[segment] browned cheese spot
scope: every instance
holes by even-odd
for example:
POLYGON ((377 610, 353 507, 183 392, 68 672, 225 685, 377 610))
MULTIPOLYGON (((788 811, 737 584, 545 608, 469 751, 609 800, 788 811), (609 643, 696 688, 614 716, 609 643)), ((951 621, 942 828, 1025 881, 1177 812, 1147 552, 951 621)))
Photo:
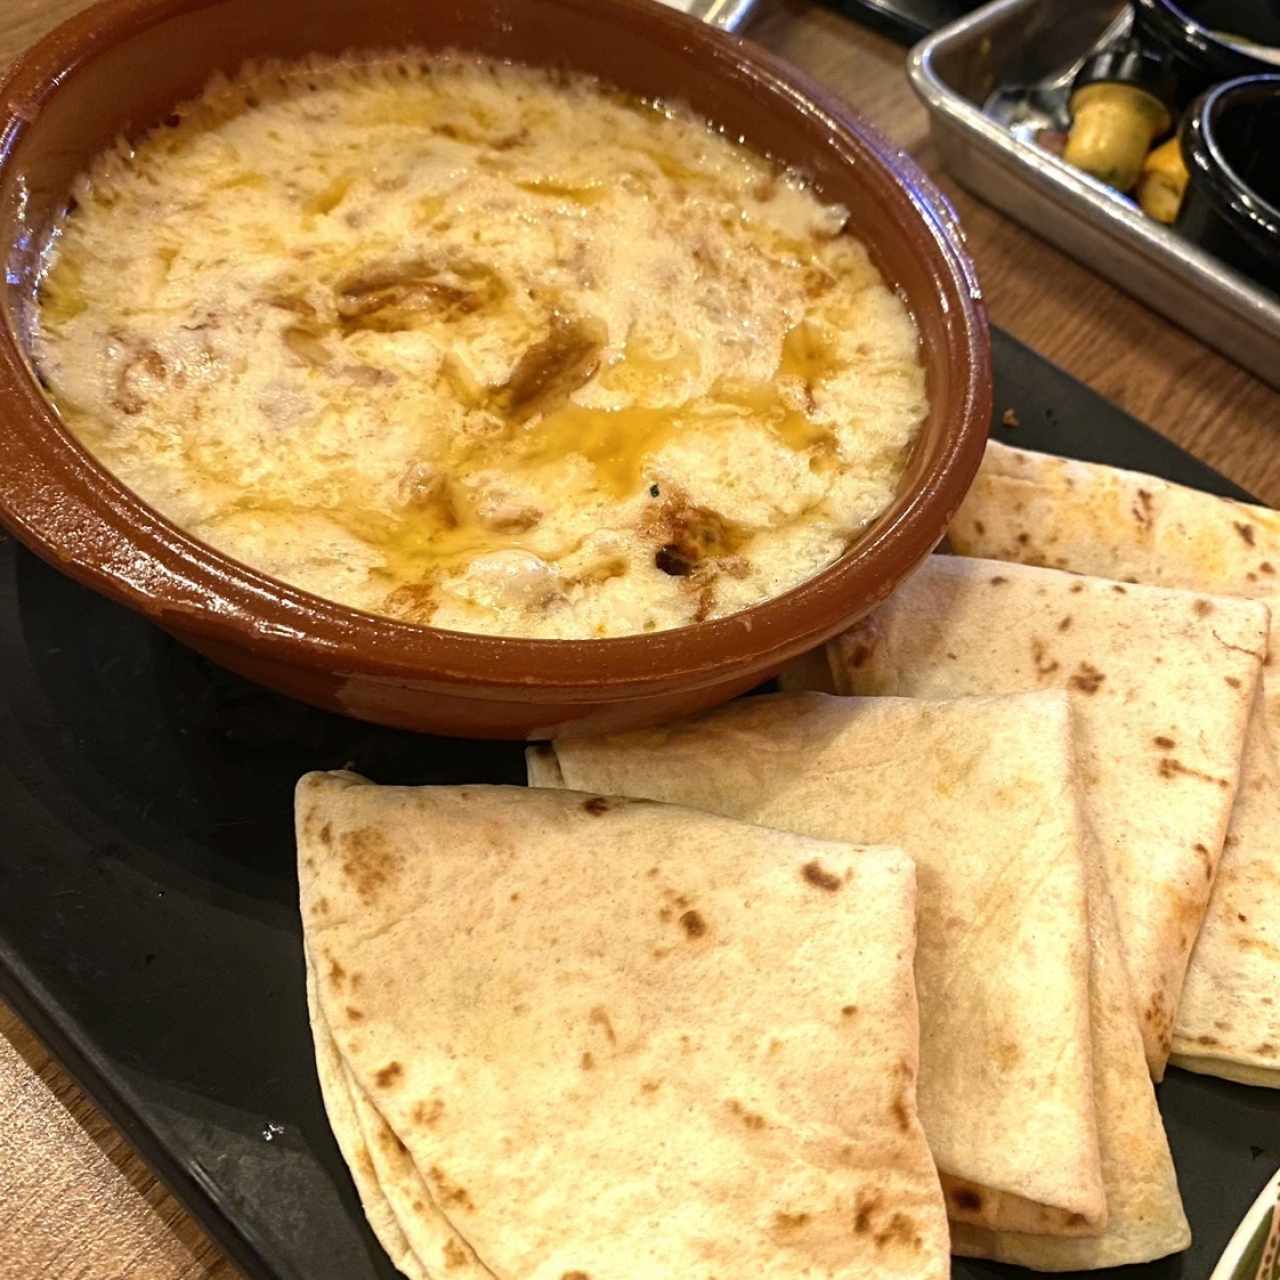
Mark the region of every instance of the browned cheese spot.
POLYGON ((1246 544, 1251 547, 1255 545, 1255 531, 1253 525, 1246 523, 1234 522, 1234 528, 1246 544))
POLYGON ((1210 601, 1203 599, 1197 599, 1193 606, 1193 610, 1197 616, 1202 617, 1208 616, 1213 610, 1214 606, 1210 601))
POLYGON ((839 877, 825 869, 816 859, 804 864, 802 871, 803 878, 809 883, 828 892, 837 892, 842 886, 842 882, 839 877))
POLYGON ((583 801, 581 808, 586 812, 594 816, 599 816, 607 812, 610 807, 609 803, 604 797, 596 796, 583 801))
POLYGON ((1066 615, 1059 621, 1057 630, 1060 632, 1064 632, 1068 630, 1072 623, 1072 619, 1071 615, 1066 615))
POLYGON ((537 413, 546 412, 566 400, 572 393, 591 379, 599 365, 600 354, 607 340, 607 327, 595 317, 567 318, 556 314, 546 337, 530 346, 521 356, 507 382, 495 398, 495 407, 516 422, 523 422, 537 413))
POLYGON ((1237 918, 1240 923, 1248 923, 1248 918, 1245 914, 1241 913, 1237 913, 1237 918))
POLYGON ((1271 562, 1267 561, 1264 561, 1259 564, 1259 570, 1264 574, 1270 576, 1275 575, 1276 571, 1271 562))
POLYGON ((441 1098, 434 1098, 429 1101, 420 1101, 415 1103, 411 1111, 411 1118, 414 1123, 423 1127, 432 1128, 440 1119, 444 1112, 444 1104, 441 1098))
POLYGON ((368 902, 389 885, 398 873, 404 858, 390 843, 382 832, 372 827, 365 827, 346 833, 341 842, 344 853, 341 869, 360 897, 368 902))
POLYGON ((774 1225, 778 1230, 785 1231, 795 1230, 804 1226, 810 1221, 810 1216, 807 1212, 791 1213, 781 1211, 774 1214, 774 1225))
POLYGON ((437 1198, 447 1205, 460 1207, 473 1212, 475 1207, 469 1194, 465 1188, 452 1183, 444 1172, 438 1166, 432 1165, 429 1170, 429 1176, 436 1185, 438 1194, 437 1198))
POLYGON ((580 1065, 581 1069, 585 1071, 594 1069, 594 1059, 590 1051, 581 1054, 580 1065))
POLYGON ((754 1130, 760 1130, 766 1127, 766 1122, 762 1116, 747 1109, 737 1100, 730 1100, 728 1104, 729 1108, 735 1115, 739 1116, 745 1126, 754 1130))
POLYGON ((397 1081, 403 1074, 403 1068, 399 1062, 393 1060, 385 1066, 377 1070, 374 1075, 375 1083, 382 1088, 387 1088, 397 1081))
POLYGON ((616 1034, 606 1010, 599 1005, 590 1010, 589 1021, 600 1026, 611 1044, 616 1044, 616 1034))
POLYGON ((1031 641, 1031 651, 1033 664, 1037 673, 1042 676, 1050 674, 1058 669, 1060 664, 1055 660, 1049 658, 1043 641, 1034 637, 1031 641))
POLYGON ((843 1017, 848 1018, 855 1016, 858 1011, 857 1006, 852 1004, 842 1006, 841 1012, 843 1017))
POLYGON ((702 916, 696 910, 688 910, 679 917, 679 922, 684 929, 687 936, 692 939, 700 938, 706 934, 708 927, 702 916))
POLYGON ((1163 735, 1158 735, 1153 740, 1156 746, 1164 750, 1172 750, 1176 745, 1175 740, 1163 735))
POLYGON ((1074 594, 1080 593, 1084 589, 1083 584, 1077 582, 1070 587, 1070 592, 1074 594))
POLYGON ((645 531, 659 545, 654 558, 656 567, 670 576, 687 577, 715 570, 720 561, 737 553, 750 535, 746 530, 715 511, 695 505, 680 497, 672 497, 648 516, 645 531))
POLYGON ((1087 662, 1082 662, 1075 673, 1070 678, 1068 683, 1073 688, 1090 695, 1096 693, 1106 678, 1104 674, 1087 662))
POLYGON ((684 577, 692 573, 695 563, 684 556, 677 545, 672 543, 662 544, 655 554, 655 566, 661 571, 670 576, 684 577))

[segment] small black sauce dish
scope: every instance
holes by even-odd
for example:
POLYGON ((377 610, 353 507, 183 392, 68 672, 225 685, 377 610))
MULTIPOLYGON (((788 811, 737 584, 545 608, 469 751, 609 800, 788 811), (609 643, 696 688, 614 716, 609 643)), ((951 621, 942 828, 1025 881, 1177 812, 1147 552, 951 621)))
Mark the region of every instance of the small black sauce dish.
POLYGON ((1184 114, 1180 131, 1181 149, 1190 180, 1174 229, 1269 289, 1280 294, 1280 165, 1277 161, 1277 147, 1280 143, 1280 74, 1241 78, 1222 84, 1201 95, 1184 114))
POLYGON ((1280 6, 1269 0, 1185 0, 1182 8, 1168 0, 1133 0, 1134 33, 1143 46, 1160 56, 1174 75, 1176 104, 1180 109, 1211 86, 1224 81, 1276 71, 1276 64, 1254 54, 1245 45, 1234 42, 1231 37, 1280 48, 1280 6))

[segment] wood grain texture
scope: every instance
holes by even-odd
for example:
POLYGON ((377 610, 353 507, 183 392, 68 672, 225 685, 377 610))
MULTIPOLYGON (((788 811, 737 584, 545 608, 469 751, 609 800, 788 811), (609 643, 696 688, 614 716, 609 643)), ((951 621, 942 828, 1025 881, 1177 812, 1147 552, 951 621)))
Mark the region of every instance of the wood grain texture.
POLYGON ((7 1006, 0 1002, 0 1276, 7 1280, 236 1280, 237 1273, 193 1221, 160 1184, 138 1156, 7 1006))
MULTIPOLYGON (((962 192, 939 168, 928 138, 927 119, 905 81, 902 49, 831 12, 800 0, 776 0, 754 28, 753 37, 832 87, 935 175, 961 214, 995 322, 1270 503, 1280 505, 1280 395, 1052 248, 962 192)), ((0 1280, 234 1280, 237 1274, 11 1010, 0 1003, 0 1280)), ((83 4, 76 0, 0 0, 0 65, 41 34, 83 4)))

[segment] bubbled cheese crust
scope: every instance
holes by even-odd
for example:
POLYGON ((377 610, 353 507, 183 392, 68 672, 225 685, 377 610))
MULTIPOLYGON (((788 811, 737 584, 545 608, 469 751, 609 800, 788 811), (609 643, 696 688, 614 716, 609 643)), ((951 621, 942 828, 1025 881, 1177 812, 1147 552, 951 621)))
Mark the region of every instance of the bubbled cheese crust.
POLYGON ((733 612, 790 589, 832 561, 891 500, 927 405, 913 320, 844 227, 846 212, 683 110, 626 98, 592 80, 455 57, 403 56, 256 67, 211 87, 139 143, 100 156, 50 246, 32 348, 61 416, 95 456, 162 513, 217 548, 287 582, 360 609, 468 632, 571 638, 651 632, 733 612))

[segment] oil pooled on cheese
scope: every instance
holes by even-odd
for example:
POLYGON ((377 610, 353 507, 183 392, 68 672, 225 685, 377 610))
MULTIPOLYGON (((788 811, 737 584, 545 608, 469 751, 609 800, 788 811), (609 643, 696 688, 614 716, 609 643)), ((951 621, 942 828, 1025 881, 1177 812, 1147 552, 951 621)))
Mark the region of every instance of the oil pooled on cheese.
POLYGON ((848 213, 683 109, 630 99, 591 79, 471 59, 410 55, 261 66, 214 84, 136 144, 106 152, 76 184, 74 205, 50 243, 32 346, 62 418, 99 460, 167 516, 225 552, 293 584, 359 608, 458 630, 581 638, 656 630, 733 612, 793 587, 832 561, 891 500, 927 405, 913 321, 844 226, 848 213))

